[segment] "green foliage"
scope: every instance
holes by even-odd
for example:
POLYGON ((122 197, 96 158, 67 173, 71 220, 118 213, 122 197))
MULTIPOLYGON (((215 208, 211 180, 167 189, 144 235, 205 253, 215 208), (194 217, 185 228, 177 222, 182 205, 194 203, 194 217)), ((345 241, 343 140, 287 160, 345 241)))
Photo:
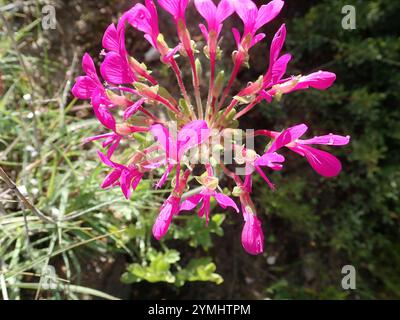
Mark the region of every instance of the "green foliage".
MULTIPOLYGON (((133 284, 140 281, 165 282, 180 286, 193 281, 206 281, 219 284, 223 281, 210 257, 204 256, 204 251, 212 246, 211 234, 223 235, 221 225, 224 219, 222 214, 213 216, 207 229, 203 219, 193 216, 185 221, 186 227, 177 226, 169 240, 179 241, 184 249, 187 241, 191 247, 199 247, 196 258, 191 259, 162 243, 163 250, 159 250, 159 243, 152 238, 151 229, 166 191, 154 191, 151 179, 141 182, 131 200, 125 200, 119 188, 103 191, 99 186, 108 171, 99 161, 96 152, 102 148, 99 142, 82 145, 83 138, 102 133, 87 104, 78 105, 76 99, 66 103, 73 78, 80 71, 78 59, 71 65, 72 60, 58 64, 50 59, 45 52, 35 54, 13 47, 8 33, 3 33, 4 26, 0 24, 0 68, 1 84, 4 91, 0 98, 0 165, 41 213, 60 221, 55 224, 41 220, 30 211, 22 209, 12 191, 0 179, 0 276, 4 277, 6 287, 1 289, 7 291, 10 299, 40 298, 57 299, 73 299, 94 297, 114 299, 111 295, 92 289, 109 268, 121 268, 123 282, 133 284), (47 266, 54 266, 57 278, 57 289, 48 290, 42 286, 47 266), (25 69, 20 63, 19 56, 29 68, 25 69), (66 79, 63 73, 69 69, 66 79)), ((17 42, 37 44, 38 39, 48 36, 35 29, 38 19, 27 13, 21 23, 13 14, 5 14, 11 27, 19 26, 19 31, 13 34, 17 42)), ((26 12, 34 11, 38 3, 26 6, 26 12)), ((142 137, 136 134, 136 140, 146 142, 142 137)), ((76 51, 77 58, 83 54, 76 51)), ((115 281, 120 282, 120 274, 115 281)))
POLYGON ((196 247, 200 246, 204 249, 207 250, 212 247, 213 243, 211 237, 212 234, 215 234, 219 236, 223 236, 223 230, 221 226, 225 218, 225 214, 213 214, 207 226, 205 219, 201 219, 191 216, 186 219, 186 224, 182 225, 182 227, 176 226, 173 227, 173 238, 176 239, 189 240, 189 245, 192 247, 196 247))
POLYGON ((132 283, 139 282, 144 280, 152 283, 157 282, 165 282, 174 284, 177 286, 183 286, 186 281, 208 281, 220 284, 224 281, 219 274, 215 273, 216 269, 216 265, 212 262, 210 258, 191 259, 187 266, 183 268, 177 263, 180 261, 180 255, 178 251, 168 249, 164 252, 157 252, 152 249, 148 251, 147 256, 148 261, 144 261, 142 265, 137 263, 131 264, 121 278, 124 283, 132 283), (177 269, 174 273, 171 268, 177 269))
POLYGON ((123 282, 128 283, 138 282, 144 280, 154 283, 155 282, 164 282, 173 283, 176 281, 176 277, 172 273, 170 270, 171 266, 181 259, 178 251, 174 250, 168 250, 163 253, 157 252, 154 250, 149 250, 147 257, 149 262, 148 265, 141 265, 137 263, 132 264, 127 268, 127 272, 123 274, 122 279, 123 282))
POLYGON ((399 231, 400 203, 399 137, 400 123, 399 94, 400 41, 396 32, 400 26, 394 12, 399 11, 400 3, 386 0, 369 1, 321 1, 304 10, 304 4, 290 4, 293 11, 300 7, 306 13, 288 23, 287 51, 293 53, 295 60, 290 64, 297 69, 289 71, 295 74, 300 70, 307 72, 323 69, 335 72, 338 80, 331 89, 321 92, 315 91, 299 92, 283 98, 280 105, 275 104, 261 109, 274 128, 278 130, 291 125, 304 122, 310 126, 309 136, 332 132, 351 136, 351 144, 342 148, 325 148, 341 159, 344 171, 335 179, 323 179, 313 172, 305 160, 287 152, 287 162, 291 164, 280 174, 270 175, 278 188, 274 194, 263 188, 256 198, 261 211, 268 215, 268 228, 273 234, 269 236, 271 250, 276 250, 280 261, 275 267, 275 274, 280 280, 268 286, 267 295, 276 298, 331 298, 336 299, 360 297, 365 298, 400 298, 400 279, 398 274, 400 237, 399 231), (353 264, 357 271, 357 290, 344 292, 340 287, 341 267, 347 264, 353 264), (347 4, 355 5, 357 17, 357 29, 344 31, 341 26, 341 8, 347 4))

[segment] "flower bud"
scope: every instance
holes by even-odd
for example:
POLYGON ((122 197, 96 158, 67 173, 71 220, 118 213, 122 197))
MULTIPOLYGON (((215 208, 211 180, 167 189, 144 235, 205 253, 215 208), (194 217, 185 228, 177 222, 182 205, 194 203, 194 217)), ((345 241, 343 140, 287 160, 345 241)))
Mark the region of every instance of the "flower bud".
POLYGON ((155 100, 157 99, 158 95, 159 86, 153 86, 151 87, 145 84, 138 82, 137 81, 134 85, 138 92, 142 95, 148 98, 155 100))
POLYGON ((106 90, 106 92, 107 96, 111 102, 115 105, 119 106, 126 107, 130 106, 132 104, 125 96, 121 96, 116 94, 111 90, 106 90))
POLYGON ((195 65, 197 74, 200 79, 202 75, 202 65, 199 59, 197 58, 195 61, 195 65))
POLYGON ((214 86, 213 90, 212 95, 214 98, 218 98, 218 97, 221 93, 224 83, 224 81, 225 75, 223 70, 217 74, 217 75, 214 86))
POLYGON ((244 206, 246 207, 242 208, 245 222, 242 232, 242 245, 245 250, 250 254, 255 255, 261 254, 264 250, 264 235, 261 227, 261 223, 258 219, 256 215, 254 214, 249 206, 244 206))
POLYGON ((124 123, 121 123, 116 125, 116 131, 118 134, 123 136, 128 135, 132 133, 132 129, 131 128, 128 124, 124 123))

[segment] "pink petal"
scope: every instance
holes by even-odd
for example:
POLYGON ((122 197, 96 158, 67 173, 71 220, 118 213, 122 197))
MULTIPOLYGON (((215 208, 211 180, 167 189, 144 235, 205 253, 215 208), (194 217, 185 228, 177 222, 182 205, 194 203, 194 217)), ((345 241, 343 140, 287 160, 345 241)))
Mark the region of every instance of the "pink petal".
POLYGON ((115 84, 126 84, 134 82, 134 78, 132 73, 127 64, 125 57, 121 57, 118 53, 114 52, 108 52, 106 57, 101 66, 100 70, 103 77, 107 82, 115 84))
POLYGON ((159 33, 158 26, 158 15, 157 10, 155 4, 153 0, 145 0, 145 4, 150 14, 150 24, 152 28, 152 33, 156 35, 156 37, 159 33))
POLYGON ((166 164, 168 162, 165 159, 161 161, 151 162, 153 161, 149 160, 149 164, 144 165, 143 168, 150 170, 152 170, 160 167, 166 164))
POLYGON ((93 79, 88 76, 80 76, 76 78, 76 80, 75 84, 73 87, 71 91, 75 97, 76 97, 80 99, 90 99, 93 94, 93 92, 97 89, 97 85, 95 81, 93 81, 93 79))
POLYGON ((299 82, 296 86, 292 91, 303 89, 306 89, 310 87, 321 90, 324 90, 330 87, 334 82, 337 76, 333 73, 325 71, 317 71, 319 72, 312 73, 306 76, 302 77, 301 78, 299 82))
MULTIPOLYGON (((83 143, 87 143, 98 140, 111 138, 116 134, 112 132, 113 133, 108 133, 94 136, 88 137, 84 139, 83 138, 83 143)), ((104 148, 104 145, 103 146, 104 148)))
POLYGON ((316 172, 321 175, 325 177, 332 177, 337 176, 340 172, 342 168, 340 161, 334 156, 327 152, 320 150, 307 146, 301 146, 301 150, 302 148, 309 163, 316 172))
POLYGON ((124 14, 121 20, 125 20, 134 28, 147 34, 153 33, 152 32, 152 26, 150 25, 151 15, 148 9, 142 4, 138 3, 130 10, 124 14))
POLYGON ((131 185, 133 177, 130 171, 128 170, 123 170, 123 171, 120 178, 120 186, 123 193, 126 199, 129 199, 131 195, 132 192, 131 185))
POLYGON ((260 167, 256 165, 254 167, 256 170, 261 176, 268 185, 269 186, 271 190, 275 190, 275 186, 274 185, 264 173, 260 167))
POLYGON ((259 10, 258 13, 255 26, 255 29, 259 29, 267 23, 274 19, 280 12, 284 4, 284 1, 280 0, 273 0, 266 5, 262 5, 259 10))
POLYGON ((273 98, 273 96, 267 91, 263 90, 261 91, 260 92, 260 96, 264 99, 269 103, 271 103, 273 98))
MULTIPOLYGON (((285 41, 286 37, 286 29, 285 24, 282 24, 278 31, 276 33, 271 43, 269 65, 268 70, 263 79, 264 85, 264 89, 276 83, 272 79, 276 80, 278 76, 285 73, 287 64, 290 59, 289 56, 285 56, 285 58, 281 57, 283 59, 278 61, 279 56, 285 41)), ((270 102, 268 96, 264 96, 265 99, 270 102)))
POLYGON ((97 74, 96 69, 94 63, 92 59, 88 53, 85 53, 82 60, 82 67, 85 72, 88 76, 97 78, 97 74))
POLYGON ((231 15, 232 15, 235 10, 235 9, 230 0, 221 0, 218 5, 217 7, 216 16, 216 20, 217 24, 219 24, 223 22, 225 20, 231 15))
POLYGON ((161 208, 158 216, 152 229, 153 235, 158 241, 163 237, 164 237, 167 232, 173 217, 177 213, 179 209, 179 205, 180 199, 176 197, 170 196, 164 203, 161 208))
POLYGON ((169 51, 163 58, 164 63, 168 63, 173 59, 175 54, 180 50, 181 46, 179 43, 178 45, 169 51))
POLYGON ((207 22, 210 29, 215 29, 216 27, 216 13, 217 9, 215 5, 212 0, 196 0, 194 1, 196 9, 199 13, 207 22))
POLYGON ((329 134, 327 135, 320 136, 316 136, 313 138, 309 139, 300 141, 301 144, 310 144, 329 145, 335 145, 339 146, 346 145, 348 144, 350 140, 350 136, 342 136, 333 134, 329 134))
POLYGON ((114 118, 110 111, 107 108, 104 103, 104 99, 101 94, 98 94, 92 97, 92 106, 95 114, 98 120, 106 127, 114 131, 116 130, 116 123, 114 118))
POLYGON ((180 206, 180 211, 190 211, 194 209, 202 200, 203 199, 203 195, 201 194, 197 194, 192 196, 191 196, 184 200, 180 206))
POLYGON ((160 124, 155 124, 150 127, 150 130, 153 135, 156 139, 157 141, 166 152, 168 158, 172 157, 173 159, 176 152, 176 144, 173 138, 170 134, 168 129, 162 125, 160 124))
POLYGON ((103 37, 102 42, 102 46, 106 49, 112 51, 118 52, 119 50, 119 41, 118 37, 117 30, 114 24, 110 24, 108 28, 106 30, 103 37))
POLYGON ((174 165, 170 164, 167 168, 166 170, 160 179, 157 183, 155 187, 157 189, 161 188, 165 183, 170 173, 174 167, 174 165))
POLYGON ((271 75, 271 80, 272 84, 274 84, 278 83, 286 72, 287 66, 290 61, 292 57, 291 54, 284 54, 274 63, 272 68, 271 75))
MULTIPOLYGON (((113 139, 111 143, 112 143, 110 147, 107 152, 107 155, 110 159, 114 153, 116 149, 119 145, 122 137, 118 136, 117 137, 113 139)), ((103 143, 103 147, 108 146, 106 145, 107 141, 106 141, 104 142, 103 143)))
POLYGON ((304 124, 300 124, 289 128, 283 131, 275 140, 269 149, 268 152, 273 152, 290 143, 294 141, 300 137, 307 131, 308 127, 304 124))
POLYGON ((199 145, 209 138, 210 131, 206 122, 202 120, 196 120, 191 122, 186 125, 179 131, 177 141, 179 151, 178 154, 178 159, 188 150, 199 145))
POLYGON ((114 162, 110 160, 110 158, 102 153, 98 151, 97 152, 97 153, 100 159, 103 163, 109 167, 116 169, 124 170, 125 168, 124 166, 114 162))
POLYGON ((255 161, 255 165, 258 166, 267 166, 273 169, 274 170, 278 170, 282 169, 282 165, 280 164, 275 163, 278 162, 284 162, 285 158, 281 155, 275 152, 271 153, 272 152, 266 152, 259 158, 255 161))
POLYGON ((157 45, 155 39, 151 36, 153 35, 147 34, 145 34, 144 37, 157 51, 157 45))
POLYGON ((219 193, 215 193, 214 196, 216 200, 221 207, 225 209, 228 207, 232 207, 234 209, 239 213, 239 210, 236 204, 230 197, 225 195, 226 194, 219 193))
POLYGON ((105 189, 112 185, 119 179, 121 175, 121 171, 119 170, 113 170, 108 174, 104 180, 101 185, 101 188, 105 189))
POLYGON ((282 24, 281 26, 274 36, 274 37, 271 43, 270 56, 270 63, 274 63, 278 58, 285 42, 286 36, 286 29, 285 24, 282 24))
POLYGON ((238 47, 239 47, 241 40, 241 38, 239 30, 236 28, 232 28, 232 32, 236 43, 238 47))
POLYGON ((199 27, 206 41, 208 42, 208 31, 204 24, 199 24, 199 27))
POLYGON ((253 38, 251 44, 251 46, 254 46, 255 45, 264 39, 267 36, 263 33, 260 33, 258 34, 254 37, 253 38))
POLYGON ((236 12, 239 16, 243 23, 245 27, 245 32, 243 33, 247 34, 248 32, 252 32, 257 18, 258 10, 255 4, 250 0, 233 0, 234 7, 236 12))
POLYGON ((184 13, 186 9, 188 2, 188 0, 158 0, 158 2, 161 7, 172 15, 173 15, 175 19, 182 18, 184 18, 184 13))
POLYGON ((131 185, 133 190, 137 190, 136 189, 141 180, 143 176, 143 174, 142 173, 138 173, 134 178, 134 179, 132 183, 132 185, 131 185))

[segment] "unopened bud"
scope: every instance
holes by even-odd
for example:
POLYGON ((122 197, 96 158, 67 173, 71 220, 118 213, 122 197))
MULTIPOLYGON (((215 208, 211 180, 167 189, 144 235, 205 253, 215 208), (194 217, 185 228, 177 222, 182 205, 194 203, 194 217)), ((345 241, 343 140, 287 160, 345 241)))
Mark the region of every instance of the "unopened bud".
POLYGON ((241 187, 237 186, 236 185, 233 189, 232 194, 235 197, 240 197, 243 191, 241 187))
POLYGON ((190 106, 189 107, 185 99, 181 98, 179 101, 179 105, 184 115, 189 116, 191 115, 191 111, 190 106))
POLYGON ((202 71, 202 65, 199 59, 197 58, 195 61, 196 71, 199 79, 200 77, 201 79, 202 71))
POLYGON ((159 86, 158 85, 150 87, 145 84, 139 82, 135 82, 134 86, 140 94, 148 98, 152 99, 156 99, 158 95, 159 86))
POLYGON ((231 122, 236 115, 237 111, 236 113, 236 109, 232 109, 227 115, 225 119, 225 120, 227 123, 231 122))
POLYGON ((222 69, 217 75, 214 86, 212 94, 213 97, 216 98, 220 95, 224 84, 224 80, 225 76, 224 72, 222 69))
POLYGON ((126 107, 130 106, 132 104, 125 96, 121 96, 116 94, 111 90, 106 90, 106 92, 107 96, 111 102, 115 105, 119 106, 126 107))
POLYGON ((161 57, 161 58, 168 54, 169 50, 169 48, 166 42, 165 41, 164 36, 160 33, 157 38, 157 49, 159 50, 161 57))
POLYGON ((204 46, 203 51, 204 55, 209 59, 210 59, 210 54, 208 46, 204 46))
POLYGON ((116 124, 116 132, 120 135, 128 135, 132 133, 131 127, 127 124, 126 123, 116 124))

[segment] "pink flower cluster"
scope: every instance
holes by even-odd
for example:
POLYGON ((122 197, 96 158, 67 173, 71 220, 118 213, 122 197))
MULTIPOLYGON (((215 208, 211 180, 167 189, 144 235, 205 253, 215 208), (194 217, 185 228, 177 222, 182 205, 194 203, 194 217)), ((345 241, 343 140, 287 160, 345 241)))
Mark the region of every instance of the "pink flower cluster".
POLYGON ((317 149, 311 145, 343 146, 349 143, 349 137, 331 134, 301 140, 308 128, 305 124, 296 125, 282 131, 257 130, 250 133, 251 137, 264 136, 271 140, 265 152, 259 155, 250 147, 235 142, 228 133, 238 130, 238 119, 250 111, 263 100, 269 103, 293 91, 311 88, 324 90, 332 85, 336 77, 333 72, 319 71, 310 74, 285 77, 286 69, 292 57, 289 53, 281 54, 286 39, 286 28, 284 23, 275 34, 270 47, 268 70, 255 81, 247 84, 231 98, 230 103, 225 103, 241 68, 249 65, 249 50, 265 37, 259 30, 278 15, 284 6, 284 0, 274 0, 259 8, 250 0, 220 0, 217 6, 212 0, 194 0, 194 5, 205 23, 199 25, 204 41, 195 42, 188 29, 185 14, 190 0, 158 0, 158 4, 172 16, 176 26, 179 42, 170 47, 159 28, 158 13, 153 0, 145 0, 144 4, 138 3, 122 15, 117 24, 111 24, 105 31, 102 42, 104 59, 100 67, 100 73, 105 82, 100 81, 92 58, 86 53, 83 58, 82 65, 85 75, 78 77, 72 91, 75 97, 90 100, 96 117, 109 132, 90 138, 85 141, 101 140, 106 153, 98 152, 100 159, 111 170, 100 187, 107 188, 119 186, 127 199, 142 179, 154 174, 162 175, 154 187, 160 188, 170 180, 172 191, 162 206, 153 228, 153 236, 159 240, 166 234, 174 216, 199 207, 198 214, 208 222, 212 205, 217 205, 225 209, 230 208, 243 215, 242 245, 247 252, 255 255, 264 252, 264 238, 261 223, 256 214, 256 208, 251 199, 252 185, 252 175, 257 172, 273 190, 274 186, 265 173, 264 169, 281 170, 285 159, 279 152, 284 147, 305 158, 316 172, 325 177, 335 177, 341 170, 341 162, 328 152, 317 149), (182 96, 174 98, 159 82, 146 65, 128 54, 125 42, 125 32, 128 26, 138 30, 160 56, 160 61, 174 73, 182 96), (220 36, 224 20, 236 13, 243 23, 243 31, 232 29, 237 48, 233 53, 233 67, 229 78, 225 83, 223 70, 217 71, 217 61, 221 59, 220 36), (211 150, 220 148, 223 144, 211 145, 215 137, 223 141, 224 146, 235 153, 234 163, 228 164, 210 155, 211 150), (231 193, 222 188, 223 175, 232 179, 236 186, 231 193), (191 79, 184 79, 181 70, 183 59, 187 59, 191 72, 191 79), (208 59, 209 72, 203 72, 204 59, 208 59), (238 167, 244 168, 242 176, 235 171, 238 167), (149 143, 148 137, 156 138, 157 143, 149 143), (239 205, 226 194, 237 197, 239 205), (177 127, 177 133, 171 129, 172 122, 177 127), (202 88, 207 88, 208 95, 202 94, 202 88), (201 45, 205 57, 200 54, 201 45), (126 148, 129 141, 133 147, 126 148), (209 81, 202 81, 206 75, 209 81), (198 161, 202 154, 203 161, 198 161))

